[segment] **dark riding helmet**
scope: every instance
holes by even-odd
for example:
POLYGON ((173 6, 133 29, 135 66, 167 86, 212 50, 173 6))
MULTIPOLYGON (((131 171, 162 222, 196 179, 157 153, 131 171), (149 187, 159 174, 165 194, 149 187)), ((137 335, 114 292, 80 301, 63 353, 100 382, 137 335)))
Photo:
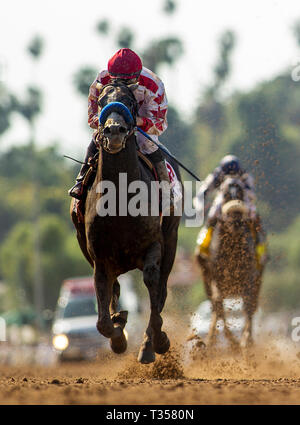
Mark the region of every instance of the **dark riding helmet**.
POLYGON ((240 162, 238 158, 236 156, 232 155, 227 155, 221 160, 220 164, 221 168, 225 175, 226 174, 238 174, 241 170, 240 162))

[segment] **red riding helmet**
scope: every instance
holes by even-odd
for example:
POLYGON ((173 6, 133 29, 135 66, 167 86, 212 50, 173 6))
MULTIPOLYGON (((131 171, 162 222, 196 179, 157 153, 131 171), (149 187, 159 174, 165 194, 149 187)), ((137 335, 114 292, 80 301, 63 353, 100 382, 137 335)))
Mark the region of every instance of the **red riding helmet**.
POLYGON ((122 48, 116 52, 108 62, 108 71, 111 77, 114 78, 130 79, 138 77, 142 69, 142 62, 139 56, 135 52, 128 48, 122 48))

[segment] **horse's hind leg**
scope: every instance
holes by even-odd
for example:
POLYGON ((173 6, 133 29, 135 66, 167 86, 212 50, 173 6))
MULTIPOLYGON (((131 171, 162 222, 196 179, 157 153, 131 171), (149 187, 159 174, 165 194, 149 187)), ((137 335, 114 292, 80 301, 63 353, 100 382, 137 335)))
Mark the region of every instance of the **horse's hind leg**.
POLYGON ((106 337, 110 339, 110 343, 112 348, 114 352, 119 353, 124 352, 127 347, 127 342, 123 331, 123 327, 118 323, 114 323, 111 317, 110 312, 110 306, 112 298, 113 292, 113 286, 114 280, 109 278, 106 273, 100 265, 95 264, 94 273, 95 287, 98 305, 98 315, 97 328, 100 333, 106 337))
POLYGON ((162 323, 162 319, 159 313, 160 289, 159 291, 160 275, 161 247, 160 242, 155 242, 150 248, 145 256, 143 272, 144 281, 149 291, 151 312, 148 326, 144 335, 144 339, 138 355, 138 360, 142 363, 149 363, 154 362, 155 356, 153 344, 153 340, 157 340, 158 336, 162 334, 161 329, 162 323))
MULTIPOLYGON (((158 312, 161 313, 164 307, 167 296, 167 284, 168 278, 170 274, 174 263, 176 253, 178 234, 178 228, 180 217, 171 216, 163 218, 162 229, 164 237, 164 251, 161 263, 160 276, 159 288, 158 307, 158 312)), ((170 342, 168 337, 166 333, 161 331, 161 326, 159 331, 153 335, 153 345, 155 352, 159 354, 163 354, 168 351, 170 346, 170 342)))
POLYGON ((244 305, 246 318, 244 327, 241 338, 240 345, 243 349, 249 348, 253 344, 252 331, 252 320, 253 314, 254 312, 250 301, 247 296, 247 299, 244 299, 244 305))
POLYGON ((207 341, 207 345, 212 348, 216 343, 216 336, 217 330, 216 328, 218 319, 222 319, 224 324, 224 332, 226 337, 229 341, 232 349, 236 350, 238 346, 238 343, 232 333, 228 327, 226 320, 223 303, 223 299, 215 281, 212 281, 210 286, 211 290, 212 313, 211 322, 208 334, 207 341))
POLYGON ((252 326, 252 322, 253 316, 256 310, 258 302, 258 297, 260 286, 260 279, 257 279, 255 283, 254 288, 249 289, 250 294, 248 294, 243 297, 245 314, 246 314, 246 319, 245 324, 242 335, 240 344, 242 348, 248 348, 253 345, 252 326))

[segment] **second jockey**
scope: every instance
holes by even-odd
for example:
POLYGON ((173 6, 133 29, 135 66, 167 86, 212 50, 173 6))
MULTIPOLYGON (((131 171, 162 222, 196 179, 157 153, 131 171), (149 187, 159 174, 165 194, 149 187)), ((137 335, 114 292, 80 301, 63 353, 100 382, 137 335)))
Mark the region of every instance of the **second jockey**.
MULTIPOLYGON (((265 263, 267 258, 266 253, 266 236, 263 230, 260 217, 256 210, 256 199, 254 181, 253 177, 241 167, 239 159, 233 155, 226 155, 221 161, 218 167, 210 174, 206 178, 202 184, 199 192, 194 200, 196 208, 201 209, 200 201, 203 202, 208 195, 219 188, 226 178, 234 176, 238 177, 243 183, 245 194, 244 201, 249 209, 249 218, 251 219, 256 238, 256 252, 258 263, 261 267, 265 263)), ((197 252, 207 258, 210 254, 210 245, 216 223, 221 214, 221 209, 223 201, 223 193, 219 190, 208 213, 206 224, 200 231, 197 240, 197 252)))
MULTIPOLYGON (((158 142, 158 138, 167 128, 167 117, 168 103, 163 82, 159 78, 155 73, 143 66, 140 57, 133 51, 127 48, 123 48, 119 50, 109 59, 107 69, 100 72, 95 80, 90 87, 88 101, 88 123, 91 128, 95 130, 91 141, 88 147, 83 165, 76 179, 76 183, 69 191, 69 195, 80 200, 83 196, 83 180, 86 173, 89 168, 88 162, 90 158, 95 156, 98 151, 96 144, 96 138, 99 128, 99 117, 98 98, 101 91, 104 86, 117 79, 121 80, 124 84, 131 84, 138 83, 138 87, 134 92, 138 105, 138 115, 136 121, 137 126, 150 135, 152 139, 158 142)), ((137 137, 137 143, 140 151, 148 157, 154 164, 160 181, 170 183, 168 173, 162 153, 155 144, 150 141, 142 134, 138 132, 137 137)), ((171 207, 173 203, 172 193, 169 193, 171 207)))

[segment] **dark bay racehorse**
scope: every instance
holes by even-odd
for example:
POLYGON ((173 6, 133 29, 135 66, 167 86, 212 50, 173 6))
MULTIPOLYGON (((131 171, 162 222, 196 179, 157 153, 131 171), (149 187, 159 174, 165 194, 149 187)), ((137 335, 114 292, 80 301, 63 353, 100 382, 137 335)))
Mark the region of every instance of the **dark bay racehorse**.
MULTIPOLYGON (((174 215, 163 217, 162 225, 159 215, 150 215, 150 185, 155 179, 150 170, 143 165, 138 158, 135 133, 133 132, 137 110, 137 103, 133 93, 137 86, 133 85, 129 86, 117 81, 104 87, 99 96, 99 107, 105 114, 102 125, 102 135, 99 151, 99 158, 95 180, 87 195, 85 206, 85 224, 78 222, 76 214, 72 212, 72 219, 77 231, 77 237, 83 253, 94 269, 94 277, 98 306, 98 315, 97 328, 100 333, 109 338, 112 350, 117 353, 126 351, 127 343, 123 329, 127 320, 127 312, 117 312, 117 306, 120 293, 120 286, 117 279, 119 275, 137 268, 143 272, 143 280, 149 291, 151 312, 150 318, 139 353, 138 360, 142 363, 152 363, 155 359, 155 353, 162 354, 168 351, 170 343, 166 333, 161 330, 163 322, 161 316, 167 294, 167 282, 175 257, 177 242, 177 233, 180 217, 174 215), (142 181, 147 185, 147 207, 149 215, 133 215, 119 211, 119 196, 125 193, 131 183, 142 181), (107 193, 101 193, 99 184, 106 181, 112 182, 115 188, 116 215, 99 216, 99 207, 107 193), (127 180, 123 180, 125 173, 127 180), (121 172, 123 177, 119 180, 121 172)), ((135 193, 127 193, 126 208, 134 199, 135 193)), ((169 160, 179 177, 177 166, 169 160)))
POLYGON ((241 347, 249 347, 252 343, 252 317, 257 307, 259 291, 261 284, 262 271, 257 268, 255 248, 255 236, 248 213, 248 209, 244 201, 244 190, 243 183, 237 178, 227 178, 221 188, 223 195, 223 203, 220 216, 217 221, 211 244, 211 255, 209 259, 203 257, 197 254, 197 259, 201 267, 206 293, 212 304, 212 316, 208 339, 208 345, 214 345, 216 336, 216 326, 218 319, 223 319, 225 335, 230 341, 233 347, 237 347, 237 342, 227 325, 223 307, 223 298, 234 298, 241 297, 243 301, 243 306, 246 317, 245 325, 240 343, 241 347))

